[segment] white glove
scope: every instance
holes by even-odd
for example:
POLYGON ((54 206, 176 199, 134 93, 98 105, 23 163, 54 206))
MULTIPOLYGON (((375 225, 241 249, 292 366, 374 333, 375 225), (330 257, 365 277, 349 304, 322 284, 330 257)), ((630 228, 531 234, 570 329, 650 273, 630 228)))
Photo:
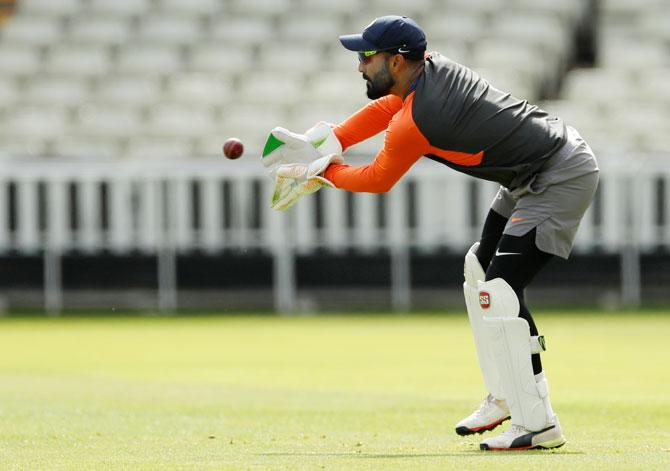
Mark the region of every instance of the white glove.
POLYGON ((310 164, 302 164, 296 163, 279 166, 276 172, 276 182, 271 204, 272 208, 279 211, 285 211, 298 201, 302 197, 317 191, 325 186, 334 188, 333 184, 321 175, 331 163, 340 164, 344 162, 343 158, 337 154, 331 154, 315 161, 310 164))
POLYGON ((305 135, 310 142, 314 145, 322 156, 333 154, 342 155, 342 146, 333 130, 334 125, 323 121, 321 121, 306 131, 305 135))
POLYGON ((279 166, 286 164, 299 163, 310 163, 322 156, 305 135, 294 133, 282 127, 275 127, 270 133, 265 145, 261 158, 261 162, 273 177, 279 166))

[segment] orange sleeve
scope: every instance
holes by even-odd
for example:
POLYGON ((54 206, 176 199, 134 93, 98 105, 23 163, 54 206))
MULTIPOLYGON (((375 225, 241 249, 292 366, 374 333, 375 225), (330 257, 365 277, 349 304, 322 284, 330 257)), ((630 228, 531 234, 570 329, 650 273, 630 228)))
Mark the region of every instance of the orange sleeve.
POLYGON ((323 176, 330 181, 338 188, 350 191, 359 192, 381 193, 389 191, 392 187, 409 169, 419 158, 428 153, 431 147, 428 141, 418 129, 412 117, 412 110, 413 92, 405 101, 401 111, 394 115, 388 126, 383 147, 377 155, 373 162, 364 166, 330 165, 323 176))
POLYGON ((343 151, 352 145, 367 139, 386 129, 391 119, 402 108, 403 103, 401 98, 393 95, 388 95, 370 103, 338 125, 334 129, 334 133, 342 145, 343 151))

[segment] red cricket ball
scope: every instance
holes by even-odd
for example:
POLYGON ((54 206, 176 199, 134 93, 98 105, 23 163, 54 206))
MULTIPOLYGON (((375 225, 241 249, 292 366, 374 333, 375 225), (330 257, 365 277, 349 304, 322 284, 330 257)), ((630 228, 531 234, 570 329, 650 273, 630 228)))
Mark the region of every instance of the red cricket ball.
POLYGON ((225 141, 223 148, 223 152, 226 158, 233 160, 238 158, 242 156, 244 149, 242 142, 237 138, 230 138, 225 141))

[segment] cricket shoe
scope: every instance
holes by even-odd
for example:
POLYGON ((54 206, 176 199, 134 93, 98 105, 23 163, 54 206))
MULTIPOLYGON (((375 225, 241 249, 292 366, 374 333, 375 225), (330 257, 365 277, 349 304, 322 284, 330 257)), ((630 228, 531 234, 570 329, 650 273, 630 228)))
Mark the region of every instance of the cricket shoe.
POLYGON ((480 450, 499 451, 508 451, 538 449, 546 449, 557 448, 563 445, 566 441, 563 435, 557 416, 554 416, 552 423, 542 430, 536 431, 530 431, 521 426, 513 424, 510 428, 498 436, 484 440, 480 445, 480 450))
POLYGON ((487 431, 492 430, 506 420, 510 418, 510 413, 505 401, 495 399, 490 393, 482 402, 476 411, 456 424, 455 432, 459 435, 464 436, 477 433, 481 434, 487 431))

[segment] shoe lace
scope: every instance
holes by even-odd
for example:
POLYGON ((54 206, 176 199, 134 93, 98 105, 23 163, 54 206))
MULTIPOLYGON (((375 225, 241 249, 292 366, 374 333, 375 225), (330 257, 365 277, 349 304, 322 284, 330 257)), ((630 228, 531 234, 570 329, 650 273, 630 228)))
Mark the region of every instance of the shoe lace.
POLYGON ((500 438, 505 438, 503 437, 511 436, 516 437, 516 436, 525 434, 527 432, 526 429, 521 426, 513 424, 512 424, 510 428, 504 431, 500 436, 500 438))
POLYGON ((494 397, 490 394, 488 394, 486 398, 481 402, 479 407, 475 413, 478 417, 484 414, 485 412, 495 401, 494 397))

